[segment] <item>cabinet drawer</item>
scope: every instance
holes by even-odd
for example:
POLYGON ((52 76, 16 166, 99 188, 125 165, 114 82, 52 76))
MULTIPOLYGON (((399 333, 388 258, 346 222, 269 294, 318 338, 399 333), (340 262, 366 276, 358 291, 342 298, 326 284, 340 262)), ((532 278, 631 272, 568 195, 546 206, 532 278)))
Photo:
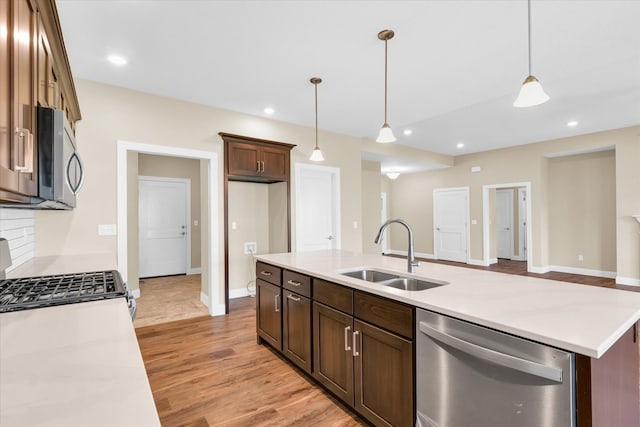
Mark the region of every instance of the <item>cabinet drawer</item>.
POLYGON ((311 281, 309 276, 292 271, 284 270, 283 273, 283 287, 296 293, 311 298, 311 281))
POLYGON ((256 278, 264 280, 277 286, 281 286, 281 268, 260 262, 256 262, 256 278))
POLYGON ((313 278, 313 297, 315 301, 321 302, 329 306, 349 314, 353 314, 353 290, 340 285, 313 278))
POLYGON ((414 309, 410 306, 384 298, 356 291, 354 299, 354 316, 367 322, 411 339, 413 339, 414 323, 413 313, 414 309))

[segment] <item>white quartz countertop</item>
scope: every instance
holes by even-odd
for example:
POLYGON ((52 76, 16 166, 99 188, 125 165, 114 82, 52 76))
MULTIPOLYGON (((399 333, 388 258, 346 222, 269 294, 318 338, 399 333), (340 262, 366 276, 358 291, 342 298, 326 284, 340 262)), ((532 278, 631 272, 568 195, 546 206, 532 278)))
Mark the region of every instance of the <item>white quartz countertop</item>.
POLYGON ((7 278, 30 277, 48 275, 66 274, 86 272, 115 270, 117 265, 115 254, 106 254, 92 254, 70 255, 48 256, 35 257, 7 273, 7 278))
POLYGON ((135 427, 160 426, 159 420, 127 305, 124 298, 106 300, 27 310, 0 314, 0 427, 58 426, 63 427, 135 427))
POLYGON ((262 255, 255 255, 256 259, 261 261, 368 292, 502 331, 518 336, 598 359, 631 327, 640 319, 640 293, 493 272, 431 263, 422 263, 413 274, 407 273, 407 259, 340 251, 319 251, 262 255), (362 267, 369 267, 421 278, 427 278, 447 282, 447 285, 422 291, 405 291, 347 277, 339 273, 362 267))

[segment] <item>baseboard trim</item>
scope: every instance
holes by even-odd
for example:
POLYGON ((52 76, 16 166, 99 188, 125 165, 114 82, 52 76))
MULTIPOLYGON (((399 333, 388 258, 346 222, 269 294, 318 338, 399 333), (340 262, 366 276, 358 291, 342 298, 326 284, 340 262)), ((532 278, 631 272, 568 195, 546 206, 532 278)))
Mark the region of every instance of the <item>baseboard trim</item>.
POLYGON ((141 292, 139 288, 138 289, 134 289, 130 291, 133 297, 136 299, 140 298, 141 294, 141 292))
POLYGON ((190 268, 188 272, 187 271, 187 275, 190 275, 201 274, 201 268, 199 267, 197 268, 190 268))
POLYGON ((211 316, 219 316, 226 315, 226 311, 225 306, 224 304, 218 304, 214 306, 212 310, 211 308, 210 311, 211 316))
POLYGON ((550 266, 543 266, 539 267, 530 265, 528 267, 528 272, 539 274, 543 274, 547 273, 551 271, 550 266))
POLYGON ((616 284, 631 286, 640 286, 640 279, 617 276, 616 277, 616 284))
POLYGON ((201 292, 200 295, 200 300, 205 306, 209 308, 209 296, 201 292))
POLYGON ((483 261, 485 260, 469 259, 468 262, 469 265, 484 266, 489 266, 483 261))
POLYGON ((574 267, 553 265, 549 265, 540 267, 532 266, 529 268, 529 272, 540 274, 543 274, 551 272, 557 272, 590 276, 606 278, 616 278, 617 274, 616 272, 606 271, 591 269, 578 268, 574 267))
POLYGON ((498 258, 493 258, 489 259, 489 265, 496 264, 498 263, 498 258))
POLYGON ((249 291, 245 288, 240 288, 242 289, 229 289, 229 299, 232 299, 245 297, 250 296, 250 295, 249 291))
MULTIPOLYGON (((516 261, 524 261, 528 260, 524 257, 520 256, 515 256, 511 257, 511 260, 516 261)), ((497 263, 497 258, 496 261, 497 263)))

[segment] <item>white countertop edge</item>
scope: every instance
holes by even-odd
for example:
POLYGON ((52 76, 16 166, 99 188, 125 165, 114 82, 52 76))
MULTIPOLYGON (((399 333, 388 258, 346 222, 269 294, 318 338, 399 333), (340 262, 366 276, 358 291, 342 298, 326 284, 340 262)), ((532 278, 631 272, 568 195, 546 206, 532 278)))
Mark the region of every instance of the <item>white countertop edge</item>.
MULTIPOLYGON (((453 317, 523 338, 535 341, 561 349, 594 358, 601 358, 624 334, 630 328, 640 319, 640 309, 617 328, 618 329, 596 348, 586 347, 577 343, 555 339, 551 337, 538 334, 530 331, 467 314, 412 299, 414 293, 428 291, 405 291, 341 275, 337 272, 345 272, 365 268, 371 268, 381 271, 387 271, 391 273, 424 279, 424 276, 392 270, 370 265, 362 265, 350 267, 340 268, 329 274, 276 261, 266 255, 254 255, 254 259, 286 269, 291 270, 359 290, 405 303, 409 305, 453 317)), ((496 274, 504 273, 490 272, 496 274)))

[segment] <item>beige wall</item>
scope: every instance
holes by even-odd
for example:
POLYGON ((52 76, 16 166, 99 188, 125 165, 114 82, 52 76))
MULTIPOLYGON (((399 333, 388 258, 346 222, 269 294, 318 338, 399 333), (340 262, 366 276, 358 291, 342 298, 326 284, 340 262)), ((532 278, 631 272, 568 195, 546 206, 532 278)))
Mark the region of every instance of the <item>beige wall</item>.
MULTIPOLYGON (((84 80, 76 80, 75 83, 84 119, 78 123, 77 142, 87 170, 84 187, 78 199, 78 207, 72 211, 49 212, 36 212, 36 256, 47 255, 117 253, 117 241, 115 236, 97 236, 97 225, 117 223, 116 212, 117 201, 116 150, 118 140, 213 152, 218 153, 218 193, 221 199, 210 201, 219 218, 223 219, 222 193, 223 149, 219 131, 296 144, 292 152, 292 172, 297 162, 312 163, 308 159, 315 143, 315 129, 273 120, 199 105, 84 80)), ((340 168, 341 176, 341 236, 343 249, 358 251, 362 250, 362 230, 352 228, 353 221, 362 222, 361 198, 353 196, 362 194, 361 151, 389 150, 372 141, 319 131, 319 143, 326 160, 323 165, 340 168)), ((219 299, 223 298, 223 225, 221 220, 215 226, 220 239, 216 243, 219 256, 215 263, 220 267, 217 276, 211 279, 219 299)), ((400 154, 428 161, 452 162, 450 157, 437 155, 406 147, 398 148, 400 154)), ((209 264, 206 254, 208 241, 202 239, 203 285, 207 279, 205 270, 209 264)), ((292 224, 295 224, 295 192, 292 191, 292 224)), ((206 224, 202 215, 202 237, 207 235, 206 224)), ((128 258, 133 261, 138 254, 129 252, 128 258)), ((295 228, 292 232, 292 243, 295 251, 295 228)), ((295 187, 295 173, 292 173, 292 190, 295 187)), ((202 210, 209 208, 203 198, 202 210)))
MULTIPOLYGON (((395 217, 404 217, 413 225, 416 232, 416 251, 433 254, 432 215, 432 189, 470 186, 470 217, 477 220, 477 225, 471 225, 471 259, 482 260, 482 186, 523 182, 531 182, 530 200, 533 215, 528 220, 532 227, 532 240, 529 244, 533 261, 533 267, 543 268, 553 264, 550 258, 550 231, 555 219, 549 207, 549 192, 556 183, 551 180, 550 165, 553 161, 544 155, 602 149, 606 147, 614 147, 616 151, 615 183, 616 227, 616 270, 619 277, 635 280, 640 284, 640 240, 637 223, 633 224, 632 214, 640 211, 640 179, 637 170, 640 160, 640 126, 542 142, 487 152, 456 157, 454 166, 447 169, 406 175, 402 175, 391 184, 391 209, 395 217), (471 166, 480 166, 483 170, 479 173, 470 173, 471 166)), ((396 234, 392 239, 392 249, 404 250, 406 245, 403 236, 396 234)), ((594 265, 606 265, 599 261, 594 265)))
POLYGON ((269 253, 269 184, 264 184, 241 182, 229 182, 228 202, 229 222, 228 238, 229 254, 229 282, 230 296, 234 296, 239 291, 246 291, 247 285, 255 279, 253 256, 249 254, 244 254, 244 242, 256 242, 258 254, 269 253), (236 229, 232 228, 232 223, 236 223, 236 229))
POLYGON ((268 184, 268 189, 269 243, 268 250, 260 253, 283 253, 288 251, 287 228, 287 183, 283 182, 268 184))
POLYGON ((363 190, 361 195, 362 199, 362 236, 363 240, 362 247, 362 252, 367 253, 377 254, 381 253, 381 246, 374 243, 375 237, 380 226, 381 218, 381 198, 382 182, 381 167, 380 162, 362 161, 362 186, 363 190))
POLYGON ((191 269, 200 268, 201 264, 201 253, 200 249, 201 243, 201 219, 200 215, 201 211, 200 184, 200 161, 196 159, 192 159, 146 154, 141 153, 138 157, 139 164, 138 169, 139 176, 163 177, 189 179, 190 181, 190 203, 191 249, 191 269), (194 225, 197 220, 198 225, 194 225))
POLYGON ((615 175, 615 151, 611 151, 549 159, 549 191, 548 195, 550 224, 549 233, 549 254, 550 264, 612 272, 616 272, 615 175), (578 260, 578 255, 585 257, 582 262, 578 260))

